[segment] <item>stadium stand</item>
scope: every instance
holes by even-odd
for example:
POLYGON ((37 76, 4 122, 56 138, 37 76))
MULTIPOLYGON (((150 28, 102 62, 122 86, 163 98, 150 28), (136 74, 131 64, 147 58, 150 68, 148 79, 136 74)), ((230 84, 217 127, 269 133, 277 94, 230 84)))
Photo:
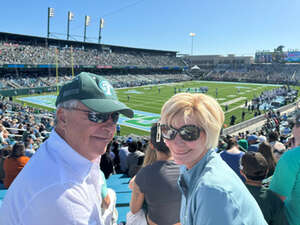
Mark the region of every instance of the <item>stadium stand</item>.
MULTIPOLYGON (((188 81, 192 79, 219 81, 228 81, 288 84, 297 84, 300 77, 300 64, 262 64, 238 65, 219 65, 207 67, 201 67, 201 72, 197 76, 183 69, 193 62, 176 57, 176 52, 129 48, 116 46, 99 46, 94 44, 55 40, 47 40, 35 37, 29 37, 10 34, 0 33, 0 90, 18 90, 24 88, 28 88, 32 90, 37 87, 47 87, 59 85, 71 79, 71 69, 73 65, 76 74, 81 71, 90 71, 104 76, 117 88, 129 87, 183 81, 188 81), (58 78, 55 73, 55 66, 57 60, 60 71, 58 78)), ((47 111, 19 104, 11 101, 7 98, 2 97, 0 104, 0 122, 10 134, 0 145, 1 154, 16 142, 33 138, 32 149, 36 150, 42 142, 46 140, 48 134, 53 127, 54 119, 54 114, 47 111)), ((284 147, 282 154, 293 147, 292 141, 291 126, 288 121, 299 107, 294 103, 281 108, 276 112, 271 110, 267 112, 267 116, 261 115, 250 120, 235 125, 224 130, 219 142, 218 152, 225 150, 230 138, 235 137, 238 143, 244 143, 251 134, 268 139, 270 132, 276 131, 278 135, 278 140, 284 147)), ((119 215, 118 222, 126 221, 126 215, 129 210, 131 191, 128 186, 130 178, 123 174, 112 174, 107 181, 108 187, 114 189, 117 195, 116 207, 119 215)), ((116 141, 121 143, 117 148, 115 154, 119 151, 129 136, 119 137, 116 141)), ((5 195, 6 191, 0 181, 0 204, 5 195)), ((130 135, 130 137, 141 140, 149 138, 130 135)), ((265 180, 266 187, 270 180, 265 180)), ((273 93, 264 93, 266 96, 273 93)), ((56 89, 48 89, 52 91, 56 89)), ((115 167, 119 166, 115 163, 115 167)))

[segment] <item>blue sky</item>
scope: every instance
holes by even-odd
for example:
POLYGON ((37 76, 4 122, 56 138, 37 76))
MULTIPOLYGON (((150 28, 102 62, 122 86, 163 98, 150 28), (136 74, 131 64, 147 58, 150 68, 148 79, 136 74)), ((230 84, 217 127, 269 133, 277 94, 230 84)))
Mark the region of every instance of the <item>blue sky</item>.
POLYGON ((182 54, 191 54, 192 40, 188 33, 192 32, 197 35, 193 38, 193 55, 218 54, 254 55, 256 50, 272 50, 280 45, 284 45, 286 49, 300 49, 300 21, 299 17, 300 5, 300 0, 205 0, 99 0, 33 0, 25 1, 10 0, 1 2, 0 17, 0 32, 6 32, 46 37, 47 33, 47 11, 49 6, 55 9, 55 16, 51 18, 50 31, 55 38, 66 39, 67 27, 67 13, 71 10, 74 14, 74 19, 71 23, 70 28, 71 39, 83 41, 84 25, 85 14, 91 17, 91 22, 87 29, 87 37, 89 42, 97 42, 99 21, 102 16, 105 21, 102 33, 102 43, 123 46, 153 49, 177 51, 182 54))

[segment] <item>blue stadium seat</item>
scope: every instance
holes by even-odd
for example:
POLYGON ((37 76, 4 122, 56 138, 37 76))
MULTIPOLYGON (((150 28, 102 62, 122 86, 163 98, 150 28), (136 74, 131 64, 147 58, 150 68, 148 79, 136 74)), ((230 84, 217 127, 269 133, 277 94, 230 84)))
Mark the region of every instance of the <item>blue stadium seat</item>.
POLYGON ((116 202, 116 206, 118 213, 118 223, 123 222, 121 221, 126 221, 126 215, 130 210, 129 204, 130 202, 131 196, 131 192, 132 192, 128 185, 131 178, 126 175, 122 174, 114 174, 116 175, 111 175, 107 181, 107 187, 113 189, 116 193, 117 198, 116 202))
POLYGON ((129 206, 126 206, 122 207, 117 207, 118 213, 118 224, 123 221, 127 222, 126 221, 126 216, 129 211, 130 211, 130 207, 129 206))
POLYGON ((5 189, 3 184, 0 184, 0 206, 1 208, 2 201, 4 198, 7 191, 7 189, 5 189))

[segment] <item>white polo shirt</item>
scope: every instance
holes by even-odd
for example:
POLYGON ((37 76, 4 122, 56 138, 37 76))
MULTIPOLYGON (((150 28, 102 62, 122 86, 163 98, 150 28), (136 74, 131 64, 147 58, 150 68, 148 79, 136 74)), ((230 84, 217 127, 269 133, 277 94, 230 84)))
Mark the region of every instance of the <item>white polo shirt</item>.
POLYGON ((93 163, 82 156, 74 150, 53 130, 48 140, 44 143, 41 146, 17 177, 12 184, 7 192, 4 200, 0 209, 0 224, 3 225, 95 225, 102 225, 101 212, 101 186, 103 183, 100 173, 99 162, 93 163))

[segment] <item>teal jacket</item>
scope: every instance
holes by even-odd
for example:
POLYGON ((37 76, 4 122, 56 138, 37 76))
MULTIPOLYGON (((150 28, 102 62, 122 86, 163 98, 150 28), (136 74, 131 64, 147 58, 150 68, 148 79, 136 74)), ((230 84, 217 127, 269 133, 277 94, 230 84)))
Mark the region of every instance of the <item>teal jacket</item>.
POLYGON ((181 168, 181 174, 178 181, 179 187, 182 193, 182 197, 180 219, 182 225, 267 225, 263 215, 257 203, 241 180, 229 166, 222 159, 219 154, 212 150, 209 150, 206 154, 192 169, 188 170, 184 167, 181 168))

